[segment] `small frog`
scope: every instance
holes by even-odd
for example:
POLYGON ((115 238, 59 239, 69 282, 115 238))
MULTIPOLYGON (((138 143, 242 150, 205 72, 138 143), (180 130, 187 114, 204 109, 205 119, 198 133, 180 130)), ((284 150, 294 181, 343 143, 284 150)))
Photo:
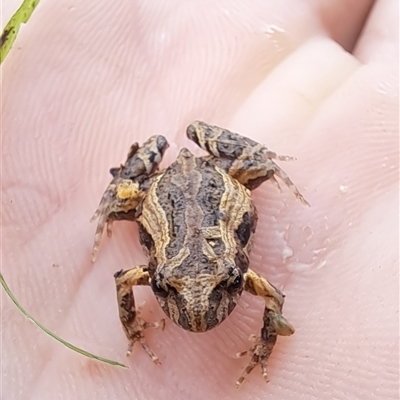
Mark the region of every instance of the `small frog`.
POLYGON ((98 219, 92 255, 95 261, 104 227, 110 237, 113 220, 129 220, 138 223, 140 242, 149 259, 148 265, 140 265, 128 270, 121 270, 114 275, 116 285, 120 319, 129 343, 128 356, 135 342, 139 342, 155 363, 159 363, 158 358, 146 344, 144 330, 148 328, 164 327, 165 321, 147 322, 142 319, 135 304, 132 287, 138 285, 149 285, 166 315, 179 326, 191 332, 205 332, 219 325, 232 312, 244 290, 263 298, 265 305, 260 336, 255 338, 254 344, 250 350, 237 354, 241 357, 249 352, 251 356, 250 362, 236 383, 238 387, 257 364, 261 365, 263 377, 267 381, 267 361, 279 335, 287 336, 294 333, 294 329, 282 314, 284 295, 266 279, 249 268, 249 255, 257 223, 257 212, 249 192, 268 179, 278 184, 274 176, 279 177, 303 204, 309 205, 284 171, 272 159, 289 160, 288 156, 279 156, 262 145, 248 138, 221 128, 197 121, 187 127, 187 137, 210 154, 202 157, 195 157, 186 147, 181 150, 175 162, 161 172, 158 167, 168 146, 166 138, 160 135, 150 137, 141 147, 136 143, 131 146, 125 164, 110 170, 112 178, 91 221, 98 219))

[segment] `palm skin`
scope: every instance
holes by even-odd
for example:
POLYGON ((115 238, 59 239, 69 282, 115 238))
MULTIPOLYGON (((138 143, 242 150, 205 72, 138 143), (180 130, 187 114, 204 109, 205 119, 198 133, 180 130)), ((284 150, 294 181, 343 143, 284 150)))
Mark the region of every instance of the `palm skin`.
MULTIPOLYGON (((377 1, 361 34, 361 28, 372 2, 309 1, 235 2, 136 2, 114 2, 113 8, 101 3, 41 3, 4 64, 3 105, 2 205, 3 275, 21 303, 47 327, 75 344, 97 354, 125 362, 130 369, 112 367, 89 360, 58 345, 24 319, 2 294, 2 390, 5 398, 24 399, 85 398, 107 399, 230 398, 295 399, 302 398, 396 399, 398 391, 398 222, 398 44, 396 36, 396 2, 377 1), (96 264, 91 264, 90 253, 95 227, 88 222, 109 179, 108 169, 122 161, 130 144, 156 133, 166 135, 171 144, 162 165, 169 165, 183 145, 195 149, 185 138, 185 127, 196 119, 223 126, 260 141, 278 153, 296 156, 298 160, 280 164, 312 205, 304 209, 283 186, 281 193, 268 181, 252 194, 260 215, 251 262, 252 269, 264 275, 286 294, 284 313, 297 329, 292 337, 279 338, 268 365, 269 384, 265 384, 257 368, 237 392, 234 383, 249 360, 233 360, 232 355, 249 347, 248 336, 261 328, 262 302, 245 293, 236 309, 222 326, 205 334, 191 334, 167 321, 165 331, 152 330, 147 333, 148 342, 163 364, 156 367, 138 345, 125 360, 127 342, 119 324, 112 273, 146 262, 133 223, 115 223, 112 239, 104 238, 96 264)), ((149 288, 138 288, 135 293, 146 319, 154 321, 164 317, 149 288)), ((6 5, 15 10, 18 1, 6 5)))

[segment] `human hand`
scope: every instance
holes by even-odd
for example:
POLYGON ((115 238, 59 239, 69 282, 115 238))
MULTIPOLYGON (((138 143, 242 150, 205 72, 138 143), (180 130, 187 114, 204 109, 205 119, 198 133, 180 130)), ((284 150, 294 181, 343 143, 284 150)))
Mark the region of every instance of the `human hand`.
MULTIPOLYGON (((113 2, 113 7, 97 2, 42 2, 22 32, 3 67, 3 189, 2 194, 3 274, 20 302, 41 322, 62 337, 91 352, 127 363, 127 370, 97 363, 62 347, 31 325, 6 299, 2 304, 3 398, 131 399, 300 398, 396 399, 398 392, 398 211, 398 46, 396 1, 377 1, 360 35, 371 1, 307 1, 199 2, 113 2), (230 356, 252 345, 246 339, 261 328, 262 302, 245 293, 232 315, 220 327, 205 334, 189 334, 168 321, 165 331, 147 331, 148 342, 163 364, 156 367, 138 345, 128 360, 124 358, 127 342, 118 321, 113 272, 146 262, 132 223, 115 223, 112 240, 104 237, 96 265, 91 264, 90 254, 95 226, 88 222, 109 180, 108 169, 123 161, 130 144, 156 133, 166 135, 170 143, 163 166, 173 161, 181 145, 195 149, 185 138, 185 127, 196 119, 219 125, 265 143, 273 151, 298 157, 298 161, 280 163, 313 207, 305 209, 284 186, 281 194, 268 181, 252 194, 260 215, 250 265, 287 294, 283 313, 297 329, 292 337, 280 338, 269 361, 269 385, 265 384, 257 368, 237 392, 234 384, 249 360, 233 360, 230 356)), ((135 294, 148 321, 164 317, 149 288, 136 288, 135 294)), ((19 0, 6 7, 17 8, 19 0)))

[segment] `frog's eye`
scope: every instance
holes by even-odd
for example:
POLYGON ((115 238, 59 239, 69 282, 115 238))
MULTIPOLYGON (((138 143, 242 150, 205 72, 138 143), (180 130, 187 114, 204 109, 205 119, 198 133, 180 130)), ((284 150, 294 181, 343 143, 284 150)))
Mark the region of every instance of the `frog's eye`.
POLYGON ((157 280, 154 277, 151 282, 151 286, 153 291, 156 295, 160 297, 165 298, 168 296, 168 291, 163 288, 157 280))
POLYGON ((240 275, 236 277, 231 286, 237 287, 241 286, 242 280, 242 275, 240 275))

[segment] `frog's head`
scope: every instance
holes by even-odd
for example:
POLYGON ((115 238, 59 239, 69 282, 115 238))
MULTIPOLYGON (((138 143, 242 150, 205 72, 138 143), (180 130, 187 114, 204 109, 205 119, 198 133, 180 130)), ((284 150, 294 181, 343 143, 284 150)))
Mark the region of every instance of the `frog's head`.
POLYGON ((228 268, 226 273, 213 274, 201 273, 193 277, 187 276, 167 276, 161 272, 157 272, 153 277, 151 281, 151 285, 157 299, 167 316, 179 326, 187 330, 194 332, 203 332, 211 329, 220 324, 232 311, 236 305, 242 292, 244 284, 243 274, 239 267, 234 266, 228 268))

